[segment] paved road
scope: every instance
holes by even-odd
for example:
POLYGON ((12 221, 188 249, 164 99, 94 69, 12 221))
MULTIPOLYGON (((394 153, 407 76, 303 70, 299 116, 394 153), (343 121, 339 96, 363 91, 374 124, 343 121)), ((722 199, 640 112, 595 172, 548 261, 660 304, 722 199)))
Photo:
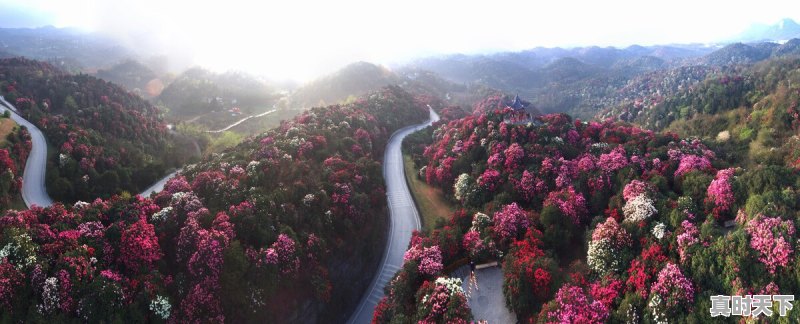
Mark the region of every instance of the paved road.
POLYGON ((377 304, 384 295, 383 288, 401 267, 403 263, 403 256, 408 246, 413 230, 420 228, 420 219, 415 205, 412 199, 405 179, 401 147, 402 140, 409 134, 426 127, 439 120, 439 116, 431 109, 428 122, 403 128, 395 132, 391 137, 386 147, 383 166, 383 174, 386 184, 388 205, 390 213, 390 230, 387 245, 378 271, 373 279, 371 284, 348 322, 354 324, 370 323, 377 304))
POLYGON ((277 110, 273 109, 260 114, 248 116, 232 124, 231 124, 224 128, 217 130, 206 131, 208 132, 206 133, 218 133, 226 131, 252 118, 254 118, 261 117, 274 112, 277 110))
POLYGON ((149 197, 153 193, 157 193, 163 190, 165 185, 167 181, 177 174, 182 169, 179 169, 167 175, 162 178, 148 188, 143 191, 139 194, 143 197, 149 197))
POLYGON ((43 133, 34 125, 18 115, 14 106, 9 103, 0 95, 0 102, 10 110, 12 119, 19 124, 26 127, 31 136, 32 144, 32 148, 25 165, 22 188, 22 196, 25 203, 29 208, 33 206, 47 207, 53 204, 53 200, 49 196, 46 190, 45 183, 47 152, 47 144, 43 133))
POLYGON ((475 281, 470 283, 470 268, 468 265, 459 268, 451 274, 451 277, 457 277, 462 279, 462 287, 467 295, 467 300, 472 312, 475 321, 485 320, 493 324, 512 324, 516 322, 516 318, 506 305, 502 289, 503 285, 503 273, 501 268, 496 266, 477 270, 475 270, 475 281))

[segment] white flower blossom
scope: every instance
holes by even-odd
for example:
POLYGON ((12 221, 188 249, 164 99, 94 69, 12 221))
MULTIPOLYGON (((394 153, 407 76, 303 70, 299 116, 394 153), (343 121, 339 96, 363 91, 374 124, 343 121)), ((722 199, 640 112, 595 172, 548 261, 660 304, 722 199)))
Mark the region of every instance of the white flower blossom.
POLYGON ((619 271, 624 268, 618 249, 613 247, 610 240, 606 238, 590 241, 587 253, 587 264, 591 269, 600 274, 603 275, 609 272, 614 272, 619 271))
POLYGON ((160 295, 158 295, 150 302, 149 308, 153 313, 165 320, 169 318, 172 306, 167 298, 160 295))
POLYGON ((466 173, 462 173, 457 179, 454 185, 454 193, 455 199, 460 201, 463 200, 472 181, 472 178, 466 173))
POLYGON ((314 194, 308 194, 306 195, 305 195, 302 201, 305 206, 310 207, 313 202, 314 202, 316 198, 314 194))
POLYGON ((45 314, 49 313, 57 308, 59 304, 59 298, 58 279, 55 277, 50 277, 46 279, 42 288, 42 297, 41 295, 42 304, 37 305, 37 309, 41 314, 45 314))
POLYGON ((151 216, 151 220, 155 221, 162 222, 168 219, 174 207, 168 206, 155 213, 151 216))
POLYGON ((475 231, 480 232, 484 229, 492 224, 492 219, 486 214, 479 212, 477 212, 473 217, 471 230, 475 231))
POLYGON ((657 211, 654 205, 653 200, 646 196, 647 195, 642 194, 628 201, 623 208, 623 210, 625 217, 624 222, 637 222, 645 220, 654 215, 657 211))
POLYGON ((73 206, 74 209, 76 210, 80 210, 86 207, 90 206, 91 205, 87 202, 81 201, 77 201, 73 206))
POLYGON ((659 222, 653 227, 652 232, 652 234, 659 240, 661 240, 664 236, 666 231, 666 227, 664 223, 659 222))

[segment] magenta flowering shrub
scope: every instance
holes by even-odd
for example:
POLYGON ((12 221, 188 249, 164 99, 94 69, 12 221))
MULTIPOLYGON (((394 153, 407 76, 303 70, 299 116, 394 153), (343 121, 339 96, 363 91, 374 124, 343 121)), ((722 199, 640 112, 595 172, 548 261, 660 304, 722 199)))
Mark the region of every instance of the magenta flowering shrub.
POLYGON ((768 217, 760 215, 747 223, 745 229, 750 236, 750 247, 757 252, 759 259, 767 269, 769 273, 774 275, 780 269, 787 267, 792 259, 795 239, 795 228, 792 220, 783 220, 779 217, 768 217))
POLYGON ((607 307, 601 301, 592 299, 581 287, 569 284, 566 284, 560 288, 556 294, 555 299, 543 307, 540 317, 544 318, 546 323, 604 323, 609 314, 607 307))
POLYGON ((680 162, 676 171, 674 175, 676 178, 681 176, 689 172, 694 170, 703 171, 708 171, 713 169, 709 160, 707 157, 687 154, 680 157, 680 162))
POLYGON ((419 273, 429 276, 435 276, 443 269, 441 248, 440 250, 439 246, 423 247, 417 243, 404 253, 404 262, 416 262, 419 273))
POLYGON ((677 242, 680 259, 681 264, 684 264, 690 257, 688 249, 693 246, 699 243, 699 232, 695 225, 688 220, 684 220, 681 225, 681 229, 677 237, 677 242))
POLYGON ((544 203, 545 206, 555 206, 576 225, 582 223, 587 214, 586 200, 580 192, 576 192, 574 188, 570 186, 559 191, 551 191, 544 203))
POLYGON ((491 192, 495 191, 500 184, 502 180, 501 179, 501 175, 499 171, 492 169, 488 169, 482 173, 478 179, 478 185, 486 190, 486 191, 491 192))
POLYGON ((735 200, 731 182, 735 172, 734 168, 727 168, 729 169, 719 170, 714 180, 710 184, 707 190, 707 201, 713 205, 712 213, 716 219, 722 219, 724 215, 729 215, 732 210, 732 206, 735 200))
POLYGON ((643 195, 648 196, 652 196, 655 189, 649 183, 639 180, 634 180, 625 185, 623 192, 623 198, 628 201, 638 196, 643 195))
POLYGON ((597 163, 598 167, 607 172, 612 172, 616 171, 625 167, 630 163, 626 155, 625 149, 619 145, 609 153, 601 154, 597 163))
POLYGON ((494 230, 496 234, 501 241, 513 239, 525 232, 530 225, 527 213, 522 209, 516 203, 512 203, 503 207, 500 211, 496 212, 493 216, 494 230))
POLYGON ((694 301, 695 290, 691 280, 685 277, 678 266, 672 263, 667 263, 659 273, 651 289, 649 306, 651 309, 655 320, 662 320, 667 318, 675 313, 690 311, 689 307, 694 301))

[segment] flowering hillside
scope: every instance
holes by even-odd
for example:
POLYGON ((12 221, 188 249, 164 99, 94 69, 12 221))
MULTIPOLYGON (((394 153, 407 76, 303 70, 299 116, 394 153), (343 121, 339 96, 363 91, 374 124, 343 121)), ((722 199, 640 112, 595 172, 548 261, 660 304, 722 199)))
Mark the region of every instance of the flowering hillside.
MULTIPOLYGON (((2 318, 13 322, 72 321, 283 323, 288 322, 343 322, 355 305, 381 256, 387 212, 380 162, 388 135, 402 126, 421 121, 427 116, 425 105, 398 88, 388 88, 369 95, 349 105, 312 109, 272 130, 248 140, 234 148, 186 168, 185 174, 169 180, 163 191, 150 198, 118 196, 105 200, 17 212, 11 211, 0 217, 0 306, 2 318)), ((420 252, 423 259, 438 252, 431 249, 420 252)), ((440 271, 435 264, 429 264, 430 272, 440 271)))
MULTIPOLYGON (((15 127, 6 134, 6 138, 0 140, 0 210, 5 210, 12 206, 13 201, 18 200, 21 196, 22 177, 26 161, 31 149, 31 142, 30 135, 27 130, 19 127, 15 127)), ((0 121, 4 124, 11 121, 5 117, 0 117, 0 121)))
MULTIPOLYGON (((658 133, 620 122, 581 122, 563 114, 543 115, 534 124, 508 123, 510 111, 500 98, 492 97, 478 104, 477 114, 433 126, 432 137, 424 150, 417 150, 414 159, 424 165, 419 173, 428 183, 440 187, 450 201, 463 207, 449 221, 431 232, 415 233, 408 251, 442 251, 434 258, 406 258, 406 263, 386 289, 387 295, 376 310, 373 323, 408 323, 430 318, 418 309, 439 309, 439 313, 457 317, 460 322, 472 320, 463 302, 437 306, 424 292, 465 259, 478 263, 497 259, 503 265, 505 302, 521 322, 639 322, 644 321, 709 322, 710 295, 793 294, 800 286, 795 274, 800 268, 796 248, 797 191, 798 173, 780 164, 745 169, 732 167, 715 153, 716 143, 680 139, 675 133, 658 133), (442 263, 438 267, 422 266, 431 262, 442 263)), ((789 314, 796 320, 800 311, 789 314)))
POLYGON ((47 184, 49 193, 54 199, 63 201, 90 200, 96 197, 106 197, 123 191, 138 192, 165 174, 167 169, 184 163, 188 155, 181 147, 191 147, 185 143, 178 144, 175 137, 168 134, 166 124, 161 120, 160 111, 143 99, 111 83, 83 74, 74 75, 66 73, 46 63, 19 58, 0 59, 0 93, 19 110, 22 115, 41 129, 56 152, 48 162, 47 184))

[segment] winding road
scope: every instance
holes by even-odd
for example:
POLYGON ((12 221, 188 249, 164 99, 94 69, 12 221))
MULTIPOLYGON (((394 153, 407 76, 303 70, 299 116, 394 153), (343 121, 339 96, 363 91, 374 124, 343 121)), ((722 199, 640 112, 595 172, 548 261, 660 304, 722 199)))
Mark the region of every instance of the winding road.
MULTIPOLYGON (((359 324, 370 322, 377 304, 384 295, 383 289, 395 273, 402 267, 404 254, 413 231, 421 227, 419 215, 405 180, 401 145, 404 138, 408 135, 426 127, 439 120, 439 116, 429 106, 429 118, 427 122, 398 129, 390 138, 385 149, 383 168, 383 175, 386 183, 388 207, 390 212, 390 227, 388 241, 379 268, 372 281, 348 323, 359 324)), ((39 206, 44 207, 52 205, 53 201, 47 193, 45 185, 47 146, 43 133, 34 125, 19 115, 13 106, 0 95, 0 103, 10 110, 13 120, 29 130, 32 140, 32 148, 26 163, 22 188, 22 197, 27 207, 39 206)), ((147 197, 152 193, 161 191, 168 180, 181 170, 177 170, 164 177, 139 194, 147 197)), ((260 117, 275 110, 256 116, 250 116, 226 128, 226 130, 252 117, 260 117)))
POLYGON ((413 231, 421 227, 419 215, 405 179, 403 159, 401 148, 402 141, 408 135, 426 127, 439 120, 439 116, 429 107, 429 119, 426 123, 404 127, 393 134, 388 141, 385 151, 383 167, 383 174, 386 184, 387 197, 390 214, 390 229, 387 243, 379 269, 348 323, 354 324, 371 323, 375 307, 384 295, 383 289, 392 277, 403 266, 403 256, 407 248, 413 231))
MULTIPOLYGON (((44 136, 40 129, 19 115, 15 107, 5 100, 4 97, 0 96, 0 106, 3 106, 10 111, 12 119, 20 125, 26 127, 31 136, 32 147, 25 165, 22 187, 22 197, 27 207, 31 208, 34 206, 47 207, 53 204, 53 200, 49 196, 46 189, 45 182, 47 158, 47 144, 44 136)), ((156 193, 161 191, 167 181, 180 171, 180 169, 167 175, 139 194, 144 197, 149 197, 151 193, 156 193)), ((240 121, 228 127, 229 128, 235 126, 243 121, 240 121)), ((259 115, 262 116, 267 113, 259 115)))
POLYGON ((53 201, 49 196, 45 188, 45 183, 47 152, 47 146, 45 138, 42 132, 34 125, 19 115, 15 107, 9 103, 0 95, 0 101, 11 113, 12 119, 20 125, 26 127, 31 136, 32 147, 25 165, 22 188, 22 197, 26 205, 30 208, 34 206, 46 207, 52 205, 53 201))

